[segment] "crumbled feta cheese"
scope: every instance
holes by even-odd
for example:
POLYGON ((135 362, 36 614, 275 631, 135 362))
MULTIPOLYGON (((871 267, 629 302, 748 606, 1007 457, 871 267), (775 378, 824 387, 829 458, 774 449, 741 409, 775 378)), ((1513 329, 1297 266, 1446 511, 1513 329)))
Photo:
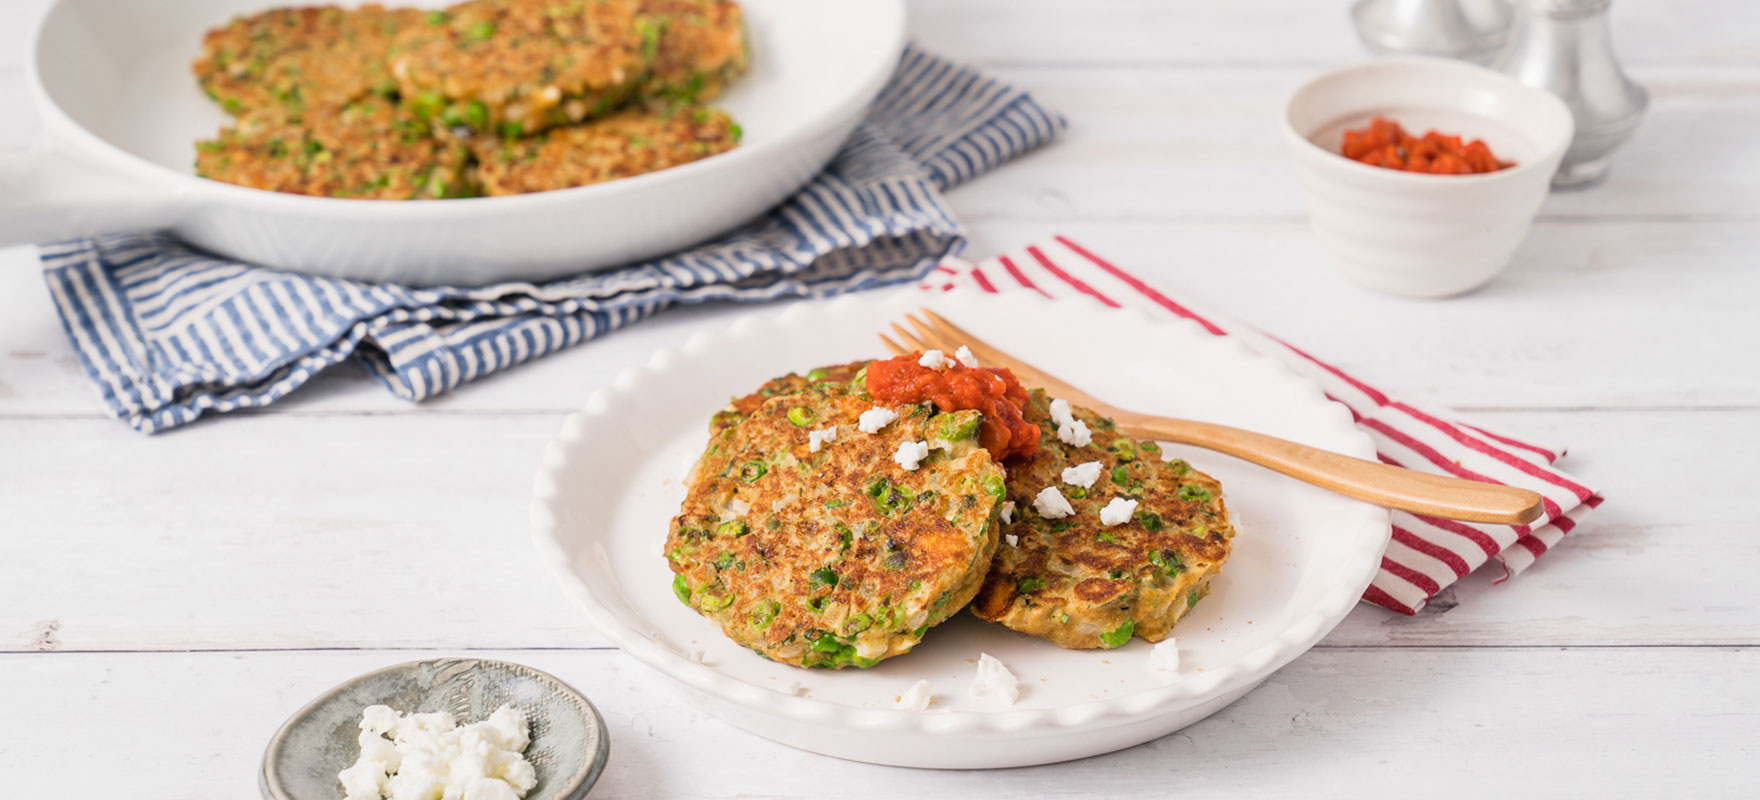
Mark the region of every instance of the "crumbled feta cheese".
POLYGON ((1130 521, 1138 505, 1138 501, 1120 497, 1116 497, 1100 510, 1100 520, 1104 526, 1116 526, 1130 521))
POLYGON ((809 451, 814 453, 819 452, 826 443, 835 442, 838 433, 837 426, 833 425, 826 428, 809 431, 809 451))
POLYGON ((1175 638, 1170 637, 1155 645, 1150 651, 1148 664, 1151 671, 1159 674, 1164 678, 1176 676, 1178 670, 1180 659, 1175 638))
POLYGON ((918 711, 926 710, 931 700, 931 683, 927 680, 919 680, 897 698, 897 706, 905 710, 918 711))
POLYGON ((1077 447, 1084 447, 1089 445, 1091 441, 1091 432, 1084 422, 1077 419, 1060 424, 1058 431, 1058 438, 1065 443, 1077 447))
POLYGON ((1037 494, 1034 500, 1034 508, 1039 514, 1047 519, 1057 519, 1069 516, 1074 513, 1073 508, 1056 486, 1047 487, 1037 494))
POLYGON ((1060 479, 1065 483, 1086 489, 1092 487, 1102 471, 1102 464, 1098 461, 1091 461, 1063 469, 1060 479))
POLYGON ((361 751, 357 762, 338 774, 348 800, 424 800, 441 797, 463 800, 518 800, 536 785, 535 769, 522 755, 530 743, 529 725, 523 711, 505 704, 484 720, 460 728, 449 713, 430 713, 402 715, 386 706, 376 705, 363 710, 359 739, 361 751))
POLYGON ((1004 539, 1007 545, 1011 547, 1018 547, 1018 536, 1014 534, 1004 534, 1004 539))
POLYGON ((1070 404, 1066 401, 1062 399, 1053 399, 1050 404, 1049 410, 1052 420, 1060 425, 1075 421, 1070 404))
POLYGON ((702 647, 696 646, 690 646, 687 651, 688 658, 698 664, 707 664, 706 656, 706 652, 702 647))
POLYGON ((927 457, 930 448, 927 442, 917 441, 901 442, 894 455, 894 459, 900 467, 908 471, 913 471, 919 468, 921 461, 927 457))
POLYGON ((862 432, 872 434, 877 433, 887 425, 897 419, 898 413, 892 409, 876 406, 861 413, 858 419, 858 427, 862 432))
POLYGON ((965 367, 975 369, 979 367, 979 363, 968 346, 962 345, 954 352, 954 357, 965 367))
POLYGON ((971 688, 972 695, 981 698, 1000 698, 1004 705, 1011 705, 1019 698, 1018 678, 997 659, 986 653, 982 653, 977 666, 977 673, 971 688))
POLYGON ((955 362, 947 357, 941 350, 932 349, 926 351, 919 360, 919 365, 932 369, 943 370, 953 366, 955 362))
POLYGON ((1012 523, 1013 515, 1016 505, 1014 501, 1011 500, 1003 502, 1000 511, 1000 518, 1005 524, 1012 523))
POLYGON ((801 682, 797 681, 791 681, 777 688, 781 693, 791 696, 800 696, 804 694, 805 688, 801 682))

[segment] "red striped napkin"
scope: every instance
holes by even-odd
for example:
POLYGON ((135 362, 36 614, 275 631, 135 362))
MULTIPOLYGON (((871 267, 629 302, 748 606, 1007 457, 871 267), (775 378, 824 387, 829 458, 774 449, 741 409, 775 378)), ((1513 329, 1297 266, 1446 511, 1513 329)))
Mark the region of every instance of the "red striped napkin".
POLYGON ((1544 496, 1545 516, 1533 525, 1511 526, 1469 524, 1393 511, 1393 537, 1375 579, 1363 600, 1403 614, 1415 614, 1433 595, 1493 559, 1505 570, 1498 583, 1522 571, 1570 532, 1604 498, 1552 464, 1565 453, 1562 448, 1539 445, 1451 418, 1449 411, 1419 407, 1367 384, 1292 345, 1221 314, 1172 297, 1065 237, 1059 237, 978 263, 948 258, 921 285, 928 290, 1033 291, 1055 300, 1083 296, 1111 307, 1137 306, 1191 319, 1216 336, 1235 336, 1254 351, 1277 360, 1318 383, 1331 399, 1348 407, 1359 427, 1373 439, 1382 462, 1424 471, 1527 488, 1544 496))

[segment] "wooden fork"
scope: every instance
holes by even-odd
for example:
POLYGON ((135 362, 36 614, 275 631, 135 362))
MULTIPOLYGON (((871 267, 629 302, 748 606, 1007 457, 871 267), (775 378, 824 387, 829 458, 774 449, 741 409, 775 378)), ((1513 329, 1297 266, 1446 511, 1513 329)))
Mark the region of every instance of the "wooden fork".
POLYGON ((1482 523, 1525 524, 1542 515, 1542 497, 1533 491, 1496 484, 1438 476, 1351 457, 1238 428, 1190 420, 1154 416, 1115 407, 984 342, 926 308, 921 310, 926 320, 907 314, 912 331, 896 323, 891 326, 904 344, 880 333, 880 338, 893 353, 906 356, 916 350, 938 349, 951 353, 961 345, 968 346, 984 365, 1008 368, 1025 386, 1041 388, 1051 395, 1115 420, 1120 430, 1134 437, 1185 444, 1225 453, 1343 495, 1385 507, 1433 517, 1482 523))

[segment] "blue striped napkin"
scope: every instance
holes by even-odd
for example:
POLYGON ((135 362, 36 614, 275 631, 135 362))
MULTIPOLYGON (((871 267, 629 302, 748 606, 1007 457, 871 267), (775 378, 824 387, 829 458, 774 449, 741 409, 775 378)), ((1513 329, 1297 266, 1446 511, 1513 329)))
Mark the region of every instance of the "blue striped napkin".
POLYGON ((190 423, 205 412, 265 406, 292 392, 322 369, 352 357, 398 397, 417 402, 497 371, 593 338, 681 303, 723 300, 754 302, 786 297, 823 296, 916 280, 963 245, 963 235, 940 193, 1055 138, 1066 123, 1020 90, 912 47, 856 132, 821 176, 761 219, 715 243, 646 263, 544 284, 508 283, 478 288, 380 285, 277 271, 203 254, 162 233, 117 234, 40 246, 47 284, 81 362, 114 415, 147 434, 190 423))

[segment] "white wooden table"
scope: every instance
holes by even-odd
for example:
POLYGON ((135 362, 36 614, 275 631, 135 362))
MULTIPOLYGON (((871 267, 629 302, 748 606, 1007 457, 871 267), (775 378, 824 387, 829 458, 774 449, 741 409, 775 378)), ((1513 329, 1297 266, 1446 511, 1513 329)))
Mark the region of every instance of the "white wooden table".
MULTIPOLYGON (((1209 721, 1137 749, 1066 765, 980 773, 912 771, 855 764, 798 752, 745 734, 681 704, 669 685, 591 632, 541 573, 527 544, 526 499, 537 456, 564 414, 620 370, 738 312, 718 308, 674 313, 417 407, 393 399, 353 368, 339 368, 283 404, 148 439, 105 416, 63 338, 28 250, 0 252, 0 797, 254 798, 259 752, 276 725, 320 690, 364 670, 430 655, 467 652, 522 661, 555 673, 589 694, 609 719, 613 757, 594 797, 839 797, 1174 794, 1190 796, 1751 796, 1760 775, 1760 503, 1760 132, 1760 5, 1744 0, 1620 1, 1614 28, 1622 58, 1653 94, 1650 117, 1600 188, 1551 197, 1509 274, 1478 294, 1443 302, 1412 302, 1363 293, 1334 276, 1316 248, 1280 146, 1274 116, 1287 90, 1320 67, 1361 58, 1341 0, 1235 2, 920 0, 911 24, 918 41, 1031 87, 1073 120, 1067 140, 953 193, 977 256, 1061 231, 1171 287, 1256 322, 1376 382, 1451 404, 1515 431, 1573 445, 1567 467, 1609 495, 1607 505, 1528 573, 1501 587, 1476 574, 1410 619, 1363 605, 1315 650, 1209 721)), ((23 37, 45 0, 0 0, 0 147, 20 147, 37 134, 20 66, 23 37)))

